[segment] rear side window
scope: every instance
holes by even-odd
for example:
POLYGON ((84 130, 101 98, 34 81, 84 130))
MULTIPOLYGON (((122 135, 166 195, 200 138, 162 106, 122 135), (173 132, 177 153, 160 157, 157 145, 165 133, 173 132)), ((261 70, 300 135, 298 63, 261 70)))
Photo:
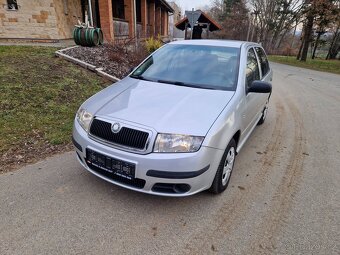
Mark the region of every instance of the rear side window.
POLYGON ((261 67, 262 74, 263 78, 269 71, 269 63, 265 53, 264 54, 264 50, 262 48, 256 47, 256 51, 259 58, 260 63, 261 67))
POLYGON ((260 75, 258 63, 256 55, 253 48, 252 48, 248 50, 247 58, 246 77, 246 87, 247 89, 251 86, 252 82, 256 80, 260 80, 260 75))

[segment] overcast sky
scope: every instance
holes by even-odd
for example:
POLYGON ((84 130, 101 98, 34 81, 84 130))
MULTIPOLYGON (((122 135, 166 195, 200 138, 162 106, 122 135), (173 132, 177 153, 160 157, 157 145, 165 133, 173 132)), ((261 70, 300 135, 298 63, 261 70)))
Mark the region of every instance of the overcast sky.
MULTIPOLYGON (((191 10, 192 8, 196 8, 194 9, 205 7, 203 6, 208 5, 210 4, 212 0, 173 0, 175 2, 181 7, 183 11, 187 10, 191 10)), ((172 0, 168 0, 168 2, 171 2, 172 0)))

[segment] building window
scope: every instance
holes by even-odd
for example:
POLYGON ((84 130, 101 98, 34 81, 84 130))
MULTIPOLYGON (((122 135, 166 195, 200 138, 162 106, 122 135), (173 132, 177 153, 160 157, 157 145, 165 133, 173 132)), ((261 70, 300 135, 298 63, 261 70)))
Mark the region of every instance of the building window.
POLYGON ((112 0, 112 7, 113 17, 116 18, 121 19, 125 19, 125 15, 124 0, 112 0))
POLYGON ((18 7, 17 0, 7 0, 7 9, 10 10, 18 10, 18 7))
POLYGON ((142 18, 141 15, 142 17, 141 6, 141 0, 136 0, 136 18, 137 22, 141 22, 140 23, 142 22, 142 18))

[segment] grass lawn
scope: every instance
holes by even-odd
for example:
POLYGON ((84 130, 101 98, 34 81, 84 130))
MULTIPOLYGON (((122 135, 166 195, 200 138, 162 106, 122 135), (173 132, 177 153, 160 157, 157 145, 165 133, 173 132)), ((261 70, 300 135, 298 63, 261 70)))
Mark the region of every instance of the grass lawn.
POLYGON ((271 55, 270 57, 269 55, 269 60, 274 62, 291 65, 315 70, 320 71, 328 72, 338 74, 340 74, 340 61, 338 60, 331 60, 317 59, 311 60, 313 59, 307 59, 307 61, 303 62, 296 60, 296 57, 287 56, 283 56, 271 55))
POLYGON ((56 152, 62 151, 70 145, 72 127, 75 114, 81 103, 87 98, 111 83, 90 72, 54 56, 56 48, 48 47, 6 46, 0 46, 0 168, 0 172, 17 166, 21 163, 33 162, 56 152))

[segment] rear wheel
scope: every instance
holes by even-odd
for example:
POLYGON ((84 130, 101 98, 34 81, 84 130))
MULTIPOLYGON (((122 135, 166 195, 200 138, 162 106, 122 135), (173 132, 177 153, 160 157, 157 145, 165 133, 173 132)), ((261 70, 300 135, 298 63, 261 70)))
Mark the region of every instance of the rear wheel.
POLYGON ((214 180, 211 187, 210 187, 209 191, 215 194, 218 194, 223 192, 227 187, 229 183, 230 179, 232 173, 236 155, 236 143, 234 139, 232 139, 229 143, 223 155, 215 176, 214 180))

